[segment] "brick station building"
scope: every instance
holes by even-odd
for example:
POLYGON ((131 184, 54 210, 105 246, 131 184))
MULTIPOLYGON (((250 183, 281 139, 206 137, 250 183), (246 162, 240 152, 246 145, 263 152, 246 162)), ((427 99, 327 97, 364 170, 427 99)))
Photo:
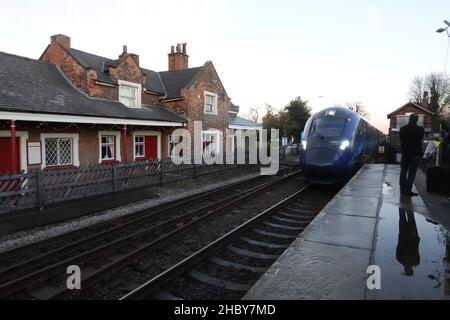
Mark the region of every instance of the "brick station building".
POLYGON ((418 115, 418 124, 424 127, 425 134, 425 139, 427 139, 433 134, 432 131, 433 119, 434 113, 428 109, 429 104, 428 93, 425 91, 421 105, 410 101, 387 115, 387 118, 390 120, 389 133, 390 140, 395 152, 400 152, 400 141, 399 134, 400 128, 408 123, 410 114, 414 113, 418 115))
POLYGON ((138 54, 128 53, 126 45, 117 59, 107 58, 72 48, 70 38, 64 35, 54 35, 39 60, 35 60, 0 52, 0 173, 38 168, 49 169, 101 163, 106 164, 121 162, 169 158, 175 142, 170 135, 174 129, 184 127, 193 133, 193 121, 203 121, 203 145, 214 149, 219 146, 218 141, 223 138, 221 132, 229 128, 260 129, 255 123, 249 123, 237 116, 239 108, 233 105, 212 63, 208 61, 201 67, 189 68, 186 44, 173 45, 168 56, 168 71, 158 72, 140 67, 138 54))

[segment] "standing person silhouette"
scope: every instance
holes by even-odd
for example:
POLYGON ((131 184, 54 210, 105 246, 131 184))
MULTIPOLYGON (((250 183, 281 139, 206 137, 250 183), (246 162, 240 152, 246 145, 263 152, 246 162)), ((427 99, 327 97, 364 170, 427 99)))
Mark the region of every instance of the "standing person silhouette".
POLYGON ((399 231, 398 242, 396 252, 396 258, 404 267, 404 274, 407 276, 411 276, 414 274, 413 267, 419 265, 420 263, 419 245, 420 239, 418 233, 414 215, 414 212, 400 208, 399 209, 399 231))
POLYGON ((402 153, 401 164, 400 181, 399 181, 401 193, 402 195, 411 196, 417 196, 418 194, 412 191, 412 186, 414 182, 418 166, 421 159, 422 151, 422 142, 424 135, 424 131, 423 127, 417 125, 418 117, 414 112, 409 118, 409 123, 401 128, 400 131, 401 155, 402 153))

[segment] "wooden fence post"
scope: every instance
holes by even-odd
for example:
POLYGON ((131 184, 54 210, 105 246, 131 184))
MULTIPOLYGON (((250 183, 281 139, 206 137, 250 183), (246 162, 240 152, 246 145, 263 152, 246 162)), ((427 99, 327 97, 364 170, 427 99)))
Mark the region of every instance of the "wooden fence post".
POLYGON ((112 169, 112 182, 113 192, 116 193, 117 191, 117 169, 116 164, 113 164, 112 169))
POLYGON ((195 161, 191 162, 193 163, 193 178, 195 179, 197 177, 196 166, 195 161))
POLYGON ((164 169, 164 160, 160 160, 161 164, 160 169, 160 185, 163 185, 164 181, 165 170, 164 169))
POLYGON ((43 182, 42 177, 42 171, 40 170, 38 170, 36 174, 36 190, 37 194, 38 206, 39 210, 43 210, 45 203, 45 191, 43 182))

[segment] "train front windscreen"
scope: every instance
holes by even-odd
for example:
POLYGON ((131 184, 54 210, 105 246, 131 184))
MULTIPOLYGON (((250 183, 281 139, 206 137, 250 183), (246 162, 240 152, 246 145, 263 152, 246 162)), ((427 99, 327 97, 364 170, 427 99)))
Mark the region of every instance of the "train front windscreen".
POLYGON ((311 137, 317 136, 321 138, 321 139, 334 140, 340 139, 345 129, 347 121, 346 119, 339 117, 329 116, 325 116, 315 120, 312 126, 310 134, 311 137))

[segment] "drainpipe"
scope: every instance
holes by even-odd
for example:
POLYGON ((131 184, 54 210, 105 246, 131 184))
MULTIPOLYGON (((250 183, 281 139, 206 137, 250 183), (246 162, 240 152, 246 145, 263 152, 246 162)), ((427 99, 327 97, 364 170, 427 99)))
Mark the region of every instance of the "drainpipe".
POLYGON ((20 170, 16 167, 17 160, 16 155, 17 150, 16 149, 16 129, 15 120, 11 120, 10 126, 11 134, 11 161, 12 163, 11 168, 13 172, 16 172, 20 170))

